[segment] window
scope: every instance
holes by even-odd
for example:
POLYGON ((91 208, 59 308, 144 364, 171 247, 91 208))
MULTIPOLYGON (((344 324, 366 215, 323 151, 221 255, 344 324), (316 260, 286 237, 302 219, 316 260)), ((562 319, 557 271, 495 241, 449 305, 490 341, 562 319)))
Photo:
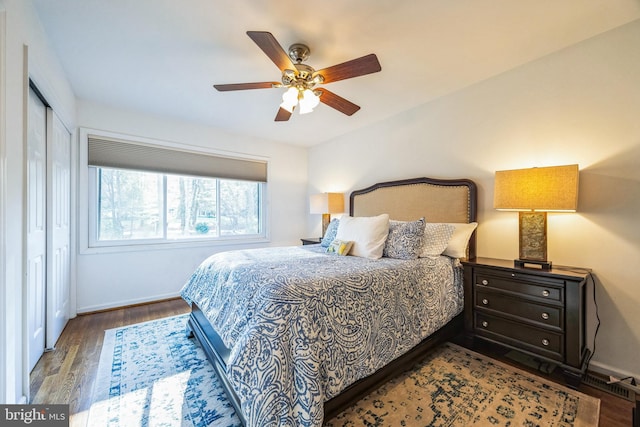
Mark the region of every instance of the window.
POLYGON ((261 184, 254 182, 174 175, 108 168, 96 168, 97 238, 97 242, 114 241, 178 240, 212 238, 231 236, 257 236, 262 230, 260 216, 261 184))
POLYGON ((266 162, 223 157, 202 153, 189 152, 119 140, 99 138, 88 135, 88 169, 89 247, 98 247, 212 240, 233 240, 262 239, 266 237, 264 214, 264 192, 266 185, 266 162))

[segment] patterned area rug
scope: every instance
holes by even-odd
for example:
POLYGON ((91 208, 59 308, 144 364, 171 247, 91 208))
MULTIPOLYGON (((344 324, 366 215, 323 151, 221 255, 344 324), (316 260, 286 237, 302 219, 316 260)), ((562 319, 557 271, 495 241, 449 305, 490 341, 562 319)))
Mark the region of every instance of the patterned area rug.
POLYGON ((97 374, 87 426, 133 427, 142 426, 187 426, 191 427, 220 426, 241 426, 240 422, 220 385, 215 372, 200 347, 186 336, 187 315, 181 315, 106 331, 97 374))
POLYGON ((434 351, 414 369, 387 383, 338 416, 326 423, 326 427, 377 426, 431 426, 435 427, 494 426, 541 426, 598 426, 600 399, 589 396, 450 343, 446 343, 434 351))
MULTIPOLYGON (((435 351, 416 368, 388 383, 341 414, 326 423, 326 427, 388 426, 598 426, 599 400, 532 375, 452 344, 446 344, 435 351)), ((106 331, 87 426, 218 426, 223 427, 240 426, 239 422, 202 350, 185 335, 186 315, 183 315, 106 331)))

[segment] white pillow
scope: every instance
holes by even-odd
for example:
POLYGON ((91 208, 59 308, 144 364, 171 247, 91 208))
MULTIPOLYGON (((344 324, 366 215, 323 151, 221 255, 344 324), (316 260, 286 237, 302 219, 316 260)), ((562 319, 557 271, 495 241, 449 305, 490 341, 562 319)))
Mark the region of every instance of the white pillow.
POLYGON ((473 232, 476 228, 478 224, 476 221, 471 223, 447 223, 455 227, 453 234, 443 254, 455 258, 465 258, 469 240, 473 232))
POLYGON ((446 249, 455 230, 455 226, 445 223, 426 223, 424 228, 422 249, 421 250, 420 257, 436 257, 441 255, 446 249))
POLYGON ((354 242, 349 255, 375 259, 381 258, 389 230, 389 214, 382 214, 374 217, 351 217, 347 215, 341 217, 336 235, 336 239, 354 242))

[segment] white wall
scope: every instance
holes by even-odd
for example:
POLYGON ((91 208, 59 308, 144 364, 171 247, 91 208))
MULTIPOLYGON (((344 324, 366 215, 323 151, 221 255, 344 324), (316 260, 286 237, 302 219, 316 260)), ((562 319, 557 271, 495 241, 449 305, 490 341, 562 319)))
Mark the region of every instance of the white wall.
POLYGON ((2 170, 4 197, 4 222, 0 224, 6 246, 0 254, 4 265, 4 271, 0 281, 3 305, 0 309, 2 316, 3 340, 0 344, 4 358, 0 367, 2 383, 1 402, 14 403, 22 401, 28 394, 28 375, 23 363, 23 295, 25 274, 23 257, 24 209, 24 148, 25 136, 24 129, 26 114, 25 100, 29 75, 66 125, 73 128, 75 118, 75 98, 55 55, 49 47, 40 23, 30 3, 19 0, 0 0, 0 9, 5 11, 6 33, 1 41, 5 50, 5 66, 4 81, 0 82, 0 89, 4 94, 5 106, 1 110, 4 125, 4 146, 0 153, 4 158, 0 159, 2 170))
POLYGON ((212 245, 187 248, 168 248, 140 251, 124 251, 120 253, 105 253, 79 254, 78 259, 77 300, 78 313, 176 296, 198 264, 211 254, 219 251, 271 245, 298 245, 304 234, 307 215, 307 149, 260 139, 240 137, 208 127, 129 111, 118 110, 84 101, 78 101, 78 120, 79 126, 170 142, 211 148, 235 153, 268 158, 269 167, 268 186, 270 242, 259 244, 212 245))
MULTIPOLYGON (((518 255, 517 214, 492 210, 493 175, 496 170, 579 163, 580 167, 579 212, 575 214, 549 214, 549 257, 555 264, 591 267, 597 279, 597 300, 602 321, 592 366, 602 371, 613 370, 640 378, 640 299, 640 228, 638 222, 640 206, 640 20, 629 24, 422 106, 389 120, 310 149, 309 156, 309 183, 311 191, 350 191, 381 181, 424 176, 443 178, 466 177, 475 180, 479 187, 478 256, 512 259, 518 255)), ((317 230, 316 219, 309 216, 308 234, 317 230)), ((589 315, 591 333, 594 319, 592 306, 589 315)))

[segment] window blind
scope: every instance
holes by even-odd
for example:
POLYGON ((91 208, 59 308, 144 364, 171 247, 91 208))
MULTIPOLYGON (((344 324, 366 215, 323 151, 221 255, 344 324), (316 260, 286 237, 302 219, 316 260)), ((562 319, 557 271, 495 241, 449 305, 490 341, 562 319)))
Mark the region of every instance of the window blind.
POLYGON ((267 182, 267 165, 265 161, 241 159, 204 153, 197 153, 170 148, 156 147, 137 143, 88 135, 88 162, 89 166, 129 169, 174 174, 264 182, 267 182))

